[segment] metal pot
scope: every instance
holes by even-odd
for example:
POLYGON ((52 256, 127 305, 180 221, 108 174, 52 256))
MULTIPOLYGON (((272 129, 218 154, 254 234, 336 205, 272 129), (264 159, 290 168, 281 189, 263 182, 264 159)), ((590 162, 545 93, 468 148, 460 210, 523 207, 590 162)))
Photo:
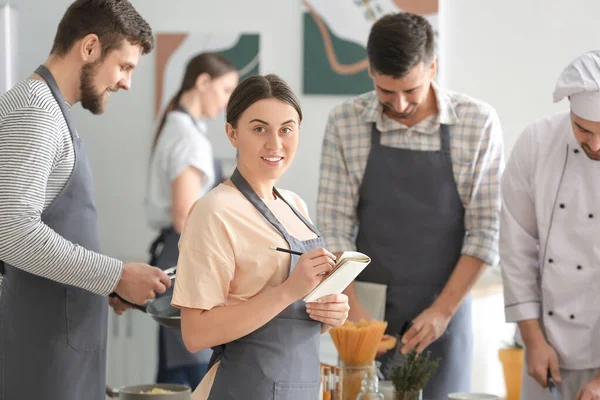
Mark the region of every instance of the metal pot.
POLYGON ((110 386, 106 385, 106 393, 109 398, 118 398, 122 400, 191 400, 191 390, 188 386, 173 384, 147 384, 145 385, 139 385, 129 386, 118 389, 112 389, 110 386), (160 389, 169 391, 174 393, 158 393, 155 394, 145 393, 153 389, 160 389))

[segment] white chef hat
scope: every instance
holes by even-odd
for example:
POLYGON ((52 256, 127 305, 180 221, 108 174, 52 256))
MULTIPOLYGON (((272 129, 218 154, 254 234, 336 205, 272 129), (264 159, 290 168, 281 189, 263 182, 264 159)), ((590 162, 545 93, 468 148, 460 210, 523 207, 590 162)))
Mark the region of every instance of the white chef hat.
POLYGON ((561 100, 565 97, 570 96, 571 111, 579 117, 591 121, 600 121, 600 50, 595 50, 586 53, 576 59, 564 69, 558 79, 553 96, 555 103, 561 100))

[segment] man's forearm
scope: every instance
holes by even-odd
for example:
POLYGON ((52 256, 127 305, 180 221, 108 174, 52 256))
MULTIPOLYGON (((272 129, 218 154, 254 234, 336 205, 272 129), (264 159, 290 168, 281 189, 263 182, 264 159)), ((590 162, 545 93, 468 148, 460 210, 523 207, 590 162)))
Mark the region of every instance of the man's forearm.
POLYGON ((477 258, 463 254, 459 260, 450 278, 441 293, 432 306, 439 309, 447 315, 451 317, 455 314, 464 299, 482 274, 486 266, 485 262, 477 258))
POLYGON ((518 323, 519 330, 525 346, 529 346, 533 343, 542 340, 546 340, 541 327, 540 320, 536 318, 537 319, 532 319, 520 321, 518 323))

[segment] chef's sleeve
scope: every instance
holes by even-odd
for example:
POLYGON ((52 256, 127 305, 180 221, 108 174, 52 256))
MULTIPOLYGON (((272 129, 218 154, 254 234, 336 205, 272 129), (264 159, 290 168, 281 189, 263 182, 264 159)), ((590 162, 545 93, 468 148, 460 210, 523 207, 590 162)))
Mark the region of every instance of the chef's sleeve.
POLYGON ((514 322, 539 318, 541 314, 540 301, 540 289, 538 281, 538 236, 534 195, 535 191, 534 169, 537 159, 534 127, 529 127, 519 138, 515 144, 504 173, 502 180, 502 203, 500 229, 500 266, 503 280, 506 322, 514 322))

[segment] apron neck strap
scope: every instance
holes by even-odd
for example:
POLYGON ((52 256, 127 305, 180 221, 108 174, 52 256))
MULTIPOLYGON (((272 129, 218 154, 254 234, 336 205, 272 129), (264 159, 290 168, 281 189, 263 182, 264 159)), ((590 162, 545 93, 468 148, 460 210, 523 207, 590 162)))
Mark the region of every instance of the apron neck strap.
POLYGON ((261 214, 287 241, 290 236, 283 226, 272 213, 270 210, 262 200, 255 192, 247 181, 241 174, 237 168, 236 168, 230 178, 232 182, 236 187, 261 214))
POLYGON ((442 152, 450 153, 450 132, 449 125, 444 124, 440 124, 440 128, 439 130, 440 134, 441 148, 442 152))
POLYGON ((377 129, 376 122, 374 122, 372 123, 371 136, 371 144, 372 146, 377 145, 381 144, 380 143, 381 134, 379 130, 377 129))
POLYGON ((272 188, 277 197, 279 198, 289 206, 297 217, 314 233, 319 237, 321 237, 321 235, 318 229, 302 214, 283 197, 276 188, 272 188))
MULTIPOLYGON (((236 167, 230 179, 236 187, 254 206, 263 216, 287 241, 291 236, 283 226, 277 219, 259 196, 254 191, 236 167)), ((319 237, 321 236, 319 231, 294 207, 282 196, 276 188, 273 189, 274 194, 288 205, 299 219, 319 237)))
POLYGON ((41 76, 46 82, 50 90, 58 104, 60 108, 65 119, 67 125, 71 134, 72 139, 74 140, 79 137, 76 130, 70 115, 70 112, 66 105, 66 102, 52 74, 48 68, 44 65, 40 65, 35 71, 35 73, 41 76))

